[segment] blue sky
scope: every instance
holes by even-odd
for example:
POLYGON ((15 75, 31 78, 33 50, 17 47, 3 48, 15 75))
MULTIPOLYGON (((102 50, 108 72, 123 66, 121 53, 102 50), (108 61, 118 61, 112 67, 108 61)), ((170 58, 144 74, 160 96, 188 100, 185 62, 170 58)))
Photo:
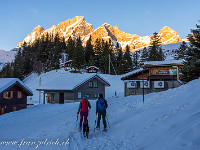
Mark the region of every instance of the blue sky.
POLYGON ((17 46, 17 43, 23 40, 36 26, 40 25, 47 29, 54 25, 72 18, 76 16, 84 16, 86 21, 92 24, 95 29, 104 23, 108 23, 113 26, 117 26, 122 31, 141 36, 150 35, 156 31, 158 32, 162 27, 167 26, 173 29, 184 39, 190 32, 190 29, 196 28, 195 25, 199 23, 200 17, 200 0, 127 0, 79 0, 0 0, 0 49, 9 50, 17 46))

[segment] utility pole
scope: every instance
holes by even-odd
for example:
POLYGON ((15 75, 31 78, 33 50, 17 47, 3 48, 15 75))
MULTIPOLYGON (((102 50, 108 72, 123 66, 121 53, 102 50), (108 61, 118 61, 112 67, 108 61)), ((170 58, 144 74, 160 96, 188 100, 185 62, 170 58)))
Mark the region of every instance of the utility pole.
POLYGON ((109 55, 109 75, 110 73, 110 53, 109 55))
POLYGON ((142 89, 143 93, 143 104, 144 102, 144 77, 143 73, 144 67, 144 63, 140 63, 141 66, 143 66, 142 73, 142 81, 143 85, 142 89))
MULTIPOLYGON (((40 105, 41 97, 41 91, 39 91, 39 103, 40 105)), ((39 87, 41 87, 41 78, 40 76, 39 83, 39 87)))
POLYGON ((142 75, 143 87, 143 104, 144 102, 144 82, 143 73, 143 69, 142 71, 142 75))

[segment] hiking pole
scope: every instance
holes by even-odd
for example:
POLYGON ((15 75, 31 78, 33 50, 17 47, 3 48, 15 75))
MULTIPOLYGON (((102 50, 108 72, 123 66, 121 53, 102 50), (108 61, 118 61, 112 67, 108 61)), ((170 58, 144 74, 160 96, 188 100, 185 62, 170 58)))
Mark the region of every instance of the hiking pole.
POLYGON ((108 123, 108 127, 110 128, 110 126, 107 115, 106 114, 106 118, 108 123))
POLYGON ((76 125, 76 129, 77 127, 78 117, 78 113, 77 115, 76 125))
POLYGON ((94 129, 94 133, 95 132, 97 119, 97 113, 96 116, 94 129))

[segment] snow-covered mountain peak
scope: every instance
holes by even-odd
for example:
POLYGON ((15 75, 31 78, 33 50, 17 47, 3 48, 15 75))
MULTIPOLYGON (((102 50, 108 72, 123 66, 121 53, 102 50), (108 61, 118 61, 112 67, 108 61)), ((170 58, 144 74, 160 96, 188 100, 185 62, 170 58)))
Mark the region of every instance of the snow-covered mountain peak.
MULTIPOLYGON (((30 34, 26 36, 24 40, 18 44, 18 47, 21 47, 24 42, 28 43, 29 44, 33 43, 36 39, 40 38, 43 34, 57 34, 61 37, 63 37, 67 40, 70 36, 76 38, 80 36, 84 43, 88 40, 91 35, 92 39, 93 44, 97 38, 104 38, 102 39, 107 40, 111 39, 114 43, 118 42, 122 47, 123 48, 128 44, 132 50, 134 48, 136 49, 141 48, 147 46, 149 46, 150 42, 149 41, 151 35, 147 36, 141 37, 135 34, 131 34, 123 32, 124 31, 119 30, 117 26, 113 27, 109 23, 105 23, 95 30, 93 28, 92 24, 87 23, 84 16, 75 16, 74 18, 66 20, 66 21, 60 23, 56 26, 52 26, 51 28, 44 30, 42 26, 39 26, 34 29, 30 34)), ((174 30, 167 26, 165 26, 160 30, 159 35, 160 35, 162 44, 166 44, 175 43, 181 42, 182 40, 178 34, 174 30)))

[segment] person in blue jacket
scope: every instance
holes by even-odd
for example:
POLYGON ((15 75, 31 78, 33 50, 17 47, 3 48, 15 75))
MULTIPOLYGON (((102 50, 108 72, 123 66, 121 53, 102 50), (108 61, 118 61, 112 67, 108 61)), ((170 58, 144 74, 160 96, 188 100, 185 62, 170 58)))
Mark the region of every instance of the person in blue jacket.
POLYGON ((96 103, 96 116, 98 112, 98 114, 97 127, 95 128, 99 129, 100 127, 100 122, 102 116, 104 126, 104 130, 107 130, 106 117, 106 112, 107 106, 108 108, 107 101, 103 98, 103 94, 99 94, 99 97, 96 103))

